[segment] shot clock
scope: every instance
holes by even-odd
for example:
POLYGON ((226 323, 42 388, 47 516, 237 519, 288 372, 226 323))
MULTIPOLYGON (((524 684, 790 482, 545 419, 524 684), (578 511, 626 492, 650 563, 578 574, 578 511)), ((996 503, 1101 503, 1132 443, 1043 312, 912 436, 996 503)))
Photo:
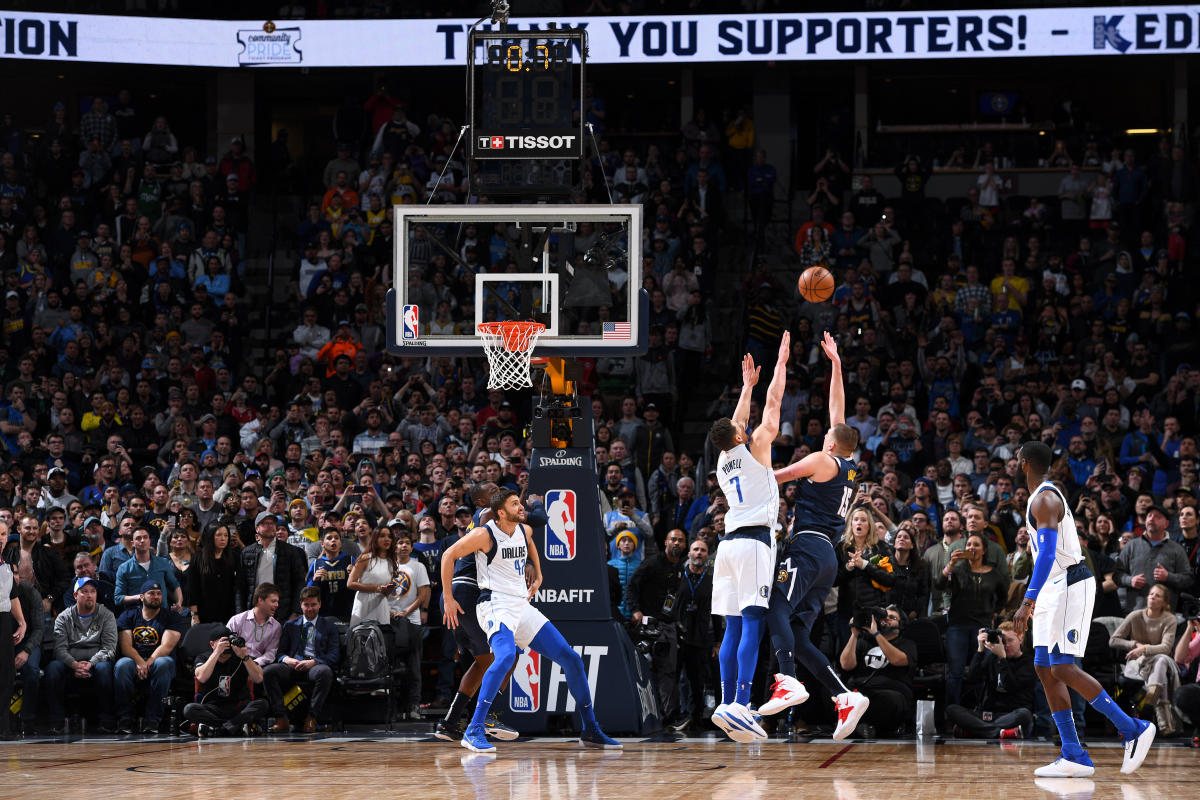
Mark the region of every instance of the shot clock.
POLYGON ((477 163, 473 175, 478 189, 493 195, 503 193, 563 193, 572 187, 578 160, 582 158, 585 132, 579 112, 583 90, 586 36, 583 30, 559 30, 519 31, 503 29, 470 33, 470 101, 471 116, 470 157, 477 163))

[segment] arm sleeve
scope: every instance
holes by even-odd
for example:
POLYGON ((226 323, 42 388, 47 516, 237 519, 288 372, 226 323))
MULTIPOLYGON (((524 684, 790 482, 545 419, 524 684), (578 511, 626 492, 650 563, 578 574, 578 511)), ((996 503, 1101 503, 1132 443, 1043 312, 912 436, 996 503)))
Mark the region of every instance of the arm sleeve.
POLYGON ((1039 528, 1036 533, 1038 540, 1038 554, 1028 586, 1025 597, 1032 600, 1036 600, 1038 594, 1045 583, 1054 564, 1058 533, 1056 528, 1039 528))

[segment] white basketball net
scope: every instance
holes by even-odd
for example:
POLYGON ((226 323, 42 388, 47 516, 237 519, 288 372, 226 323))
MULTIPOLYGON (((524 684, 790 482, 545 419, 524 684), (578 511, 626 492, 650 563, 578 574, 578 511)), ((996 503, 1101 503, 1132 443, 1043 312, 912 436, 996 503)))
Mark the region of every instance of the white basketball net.
POLYGON ((490 365, 488 388, 504 390, 522 388, 531 388, 530 361, 538 336, 545 331, 545 324, 530 322, 488 322, 477 325, 477 333, 481 340, 490 365))

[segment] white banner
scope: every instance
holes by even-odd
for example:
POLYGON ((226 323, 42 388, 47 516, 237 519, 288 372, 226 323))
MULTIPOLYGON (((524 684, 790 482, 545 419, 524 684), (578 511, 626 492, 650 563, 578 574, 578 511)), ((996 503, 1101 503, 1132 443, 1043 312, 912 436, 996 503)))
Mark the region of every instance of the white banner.
MULTIPOLYGON (((589 33, 589 63, 614 64, 788 60, 867 60, 1071 56, 1192 53, 1200 49, 1200 5, 904 13, 703 15, 692 17, 592 17, 554 20, 559 27, 584 27, 589 33)), ((344 20, 257 22, 0 12, 0 56, 18 58, 209 67, 264 66, 345 67, 465 65, 466 34, 473 20, 344 20)), ((546 30, 551 20, 513 19, 509 28, 522 32, 546 30)))

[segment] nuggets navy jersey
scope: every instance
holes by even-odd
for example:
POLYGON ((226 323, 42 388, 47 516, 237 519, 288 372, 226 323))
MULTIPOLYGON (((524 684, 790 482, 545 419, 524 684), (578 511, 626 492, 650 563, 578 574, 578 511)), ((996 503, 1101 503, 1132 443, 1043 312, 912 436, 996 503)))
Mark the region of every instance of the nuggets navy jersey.
POLYGON ((808 478, 802 479, 798 488, 793 528, 793 532, 812 531, 823 533, 834 540, 841 535, 845 520, 856 491, 856 465, 848 459, 827 454, 838 463, 838 472, 830 481, 816 482, 808 478))
POLYGON ((472 554, 459 558, 454 562, 452 582, 452 586, 457 587, 477 587, 477 563, 476 554, 472 554))
POLYGON ((728 502, 729 508, 725 518, 726 535, 741 528, 764 526, 774 532, 778 526, 779 490, 773 471, 759 462, 744 443, 721 453, 717 465, 718 482, 728 502))
POLYGON ((1063 505, 1063 517, 1058 526, 1054 563, 1045 583, 1050 584, 1056 577, 1064 573, 1071 567, 1083 561, 1082 553, 1073 516, 1068 503, 1062 493, 1052 482, 1046 481, 1039 485, 1030 496, 1027 508, 1027 526, 1031 534, 1029 538, 1031 550, 1035 563, 1038 556, 1038 536, 1034 532, 1038 530, 1038 526, 1032 515, 1031 508, 1035 497, 1044 491, 1052 491, 1058 496, 1063 505))
POLYGON ((476 580, 480 590, 510 597, 524 599, 528 592, 525 576, 525 565, 528 557, 527 542, 523 525, 519 524, 512 534, 507 534, 492 520, 486 524, 493 544, 488 552, 478 551, 474 554, 476 562, 476 580))

